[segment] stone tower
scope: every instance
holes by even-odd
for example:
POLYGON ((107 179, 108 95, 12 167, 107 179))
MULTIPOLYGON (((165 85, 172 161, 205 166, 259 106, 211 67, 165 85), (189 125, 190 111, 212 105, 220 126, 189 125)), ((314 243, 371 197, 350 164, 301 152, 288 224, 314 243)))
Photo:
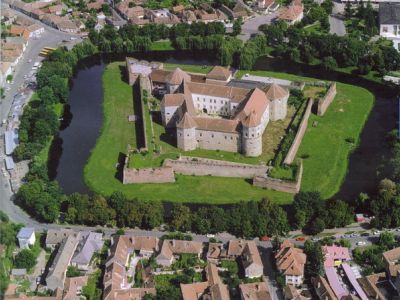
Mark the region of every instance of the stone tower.
POLYGON ((261 125, 256 122, 255 112, 253 112, 242 121, 242 153, 247 156, 255 157, 262 154, 262 140, 261 125))
POLYGON ((269 99, 271 104, 270 109, 270 120, 272 121, 281 120, 285 118, 287 113, 287 103, 289 96, 289 91, 276 84, 274 82, 268 89, 266 93, 267 98, 269 99))
POLYGON ((185 151, 195 150, 197 148, 196 133, 196 129, 197 125, 193 118, 186 112, 183 117, 178 123, 176 126, 177 130, 177 147, 184 150, 185 151))

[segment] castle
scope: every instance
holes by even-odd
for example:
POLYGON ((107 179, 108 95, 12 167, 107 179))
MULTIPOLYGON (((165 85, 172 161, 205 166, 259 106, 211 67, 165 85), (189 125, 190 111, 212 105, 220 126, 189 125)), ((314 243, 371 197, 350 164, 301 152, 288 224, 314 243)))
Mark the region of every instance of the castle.
POLYGON ((274 83, 265 85, 254 85, 234 79, 230 70, 220 66, 216 66, 205 75, 184 72, 179 67, 172 71, 164 70, 161 63, 147 63, 127 57, 127 64, 129 79, 131 85, 139 76, 148 77, 152 91, 156 95, 162 96, 161 107, 162 124, 167 128, 176 128, 177 147, 186 151, 198 149, 219 150, 234 152, 239 152, 245 155, 254 157, 262 154, 262 136, 269 121, 275 121, 285 119, 287 112, 287 104, 289 93, 287 89, 274 83))

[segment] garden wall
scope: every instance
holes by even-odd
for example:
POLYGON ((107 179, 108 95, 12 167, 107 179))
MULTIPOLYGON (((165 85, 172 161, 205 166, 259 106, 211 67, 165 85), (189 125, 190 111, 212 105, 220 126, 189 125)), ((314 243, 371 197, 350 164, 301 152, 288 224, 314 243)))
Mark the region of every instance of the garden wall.
POLYGON ((255 186, 273 190, 290 193, 295 194, 299 192, 301 187, 301 183, 303 172, 303 165, 301 161, 300 161, 298 169, 296 175, 295 181, 283 180, 269 177, 265 176, 255 176, 253 179, 253 185, 255 186))
MULTIPOLYGON (((149 80, 147 76, 147 80, 146 82, 146 78, 142 76, 140 76, 139 85, 140 97, 139 101, 140 105, 140 112, 141 110, 140 118, 142 122, 143 127, 142 130, 144 132, 142 132, 144 139, 144 148, 147 149, 148 149, 148 138, 146 134, 146 121, 144 105, 146 105, 143 101, 143 89, 146 89, 148 85, 148 82, 149 80)), ((148 92, 148 95, 152 94, 151 93, 148 92)))
POLYGON ((325 96, 321 99, 320 98, 318 102, 317 115, 319 116, 323 116, 326 111, 334 99, 336 95, 336 82, 332 82, 334 83, 331 83, 327 92, 325 96))
POLYGON ((313 100, 309 98, 308 103, 301 122, 295 137, 291 146, 284 160, 285 165, 286 164, 291 164, 293 161, 301 144, 303 138, 308 125, 308 120, 310 116, 312 107, 313 105, 313 100))
POLYGON ((255 176, 265 176, 268 170, 268 166, 258 165, 254 165, 209 159, 194 157, 187 157, 183 156, 176 160, 166 159, 164 162, 163 166, 173 168, 176 173, 184 175, 205 176, 233 177, 246 178, 252 178, 255 176))

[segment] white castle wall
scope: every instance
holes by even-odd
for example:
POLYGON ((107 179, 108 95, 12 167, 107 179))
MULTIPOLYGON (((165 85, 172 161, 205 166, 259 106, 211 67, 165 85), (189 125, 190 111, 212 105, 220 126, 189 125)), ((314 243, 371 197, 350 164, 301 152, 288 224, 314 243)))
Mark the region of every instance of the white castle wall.
POLYGON ((231 152, 239 152, 241 148, 241 141, 239 133, 231 133, 219 132, 200 130, 196 130, 196 137, 197 143, 199 148, 203 149, 212 150, 221 150, 231 152))
POLYGON ((192 97, 195 108, 200 112, 206 109, 208 114, 217 114, 225 116, 232 116, 231 103, 229 98, 218 97, 214 96, 203 95, 192 93, 192 97))

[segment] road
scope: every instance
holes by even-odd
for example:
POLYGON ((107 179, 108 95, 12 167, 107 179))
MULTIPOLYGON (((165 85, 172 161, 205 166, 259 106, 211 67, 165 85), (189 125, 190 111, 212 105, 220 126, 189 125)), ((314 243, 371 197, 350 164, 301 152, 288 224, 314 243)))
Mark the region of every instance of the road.
MULTIPOLYGON (((79 38, 73 41, 69 41, 71 37, 78 37, 75 35, 61 32, 21 13, 16 11, 13 11, 18 15, 32 21, 45 27, 45 31, 40 38, 29 40, 28 45, 23 56, 15 68, 15 72, 13 74, 13 79, 14 83, 10 85, 5 85, 11 89, 5 92, 5 98, 0 101, 0 120, 2 121, 8 117, 14 97, 23 86, 25 81, 24 76, 31 72, 34 62, 42 60, 39 54, 43 47, 56 47, 63 45, 70 47, 75 43, 80 42, 79 38), (68 40, 68 43, 63 43, 64 40, 68 40)), ((0 206, 1 210, 8 214, 11 220, 31 226, 36 226, 38 223, 32 219, 17 206, 12 201, 12 192, 9 183, 9 178, 0 173, 0 206)), ((5 152, 4 146, 0 146, 0 166, 3 167, 5 152)), ((2 145, 4 140, 4 133, 6 128, 3 124, 0 128, 0 138, 2 142, 0 144, 2 145)))
POLYGON ((338 16, 344 12, 345 5, 343 3, 335 2, 334 1, 334 6, 332 11, 332 15, 330 17, 329 15, 330 31, 331 34, 335 34, 339 36, 343 36, 347 33, 346 32, 344 21, 338 16))
POLYGON ((278 12, 274 12, 264 15, 265 14, 258 15, 258 14, 251 18, 245 21, 242 26, 242 30, 240 35, 239 36, 243 41, 247 41, 253 35, 258 33, 259 31, 258 29, 260 25, 267 24, 271 24, 276 17, 277 17, 279 13, 278 12))

